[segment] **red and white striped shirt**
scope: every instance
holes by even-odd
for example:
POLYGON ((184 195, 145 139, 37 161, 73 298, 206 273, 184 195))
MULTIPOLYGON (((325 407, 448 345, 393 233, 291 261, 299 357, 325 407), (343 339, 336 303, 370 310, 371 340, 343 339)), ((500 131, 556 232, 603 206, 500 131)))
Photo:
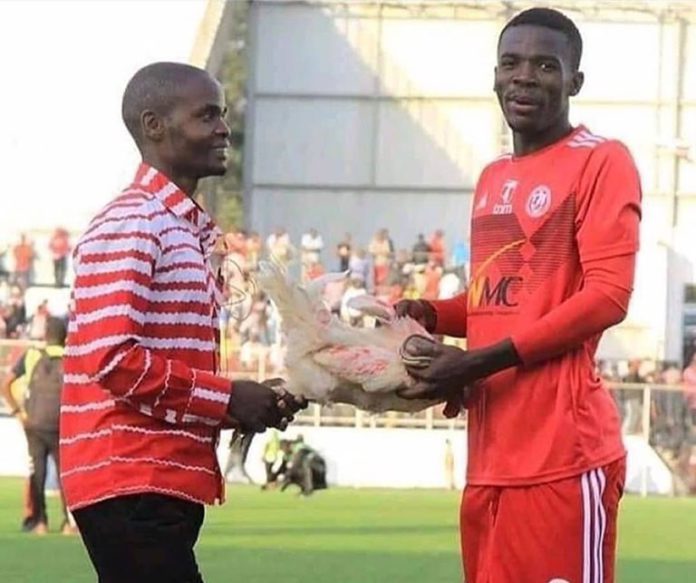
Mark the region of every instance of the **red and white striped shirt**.
POLYGON ((65 360, 60 433, 61 478, 68 507, 75 509, 120 495, 154 492, 210 504, 223 498, 223 484, 215 453, 221 420, 226 413, 232 382, 216 375, 218 338, 217 326, 220 286, 211 262, 214 243, 220 234, 210 217, 162 173, 142 163, 131 186, 97 214, 75 248, 74 262, 76 275, 65 360))

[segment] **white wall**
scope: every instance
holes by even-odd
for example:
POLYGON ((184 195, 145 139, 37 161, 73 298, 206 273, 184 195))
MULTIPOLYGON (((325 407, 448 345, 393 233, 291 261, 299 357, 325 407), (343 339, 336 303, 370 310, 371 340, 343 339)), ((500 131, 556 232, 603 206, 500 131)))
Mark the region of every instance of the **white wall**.
MULTIPOLYGON (((449 438, 453 447, 455 463, 454 473, 457 487, 463 487, 466 461, 466 433, 461 431, 384 428, 294 427, 283 434, 282 438, 293 438, 298 434, 302 434, 304 441, 318 451, 327 461, 327 477, 330 484, 352 487, 435 488, 446 487, 445 461, 445 441, 449 438)), ((252 477, 260 483, 264 481, 264 472, 261 458, 266 436, 260 435, 255 438, 248 457, 247 469, 252 477)), ((226 445, 229 441, 224 433, 219 450, 222 467, 226 458, 226 445)))
MULTIPOLYGON (((409 429, 314 427, 293 427, 283 434, 283 438, 292 439, 301 433, 306 443, 318 451, 327 461, 327 476, 329 485, 347 487, 431 488, 444 488, 446 484, 445 459, 445 442, 448 438, 452 442, 455 464, 454 475, 457 488, 463 488, 466 469, 466 431, 409 429)), ((630 436, 625 439, 628 455, 627 491, 640 492, 644 485, 644 471, 648 473, 644 486, 649 493, 670 494, 672 490, 672 479, 669 471, 650 447, 640 437, 630 436)), ((28 461, 24 436, 18 422, 14 418, 0 417, 0 441, 3 445, 3 454, 0 458, 0 476, 23 476, 27 474, 28 461)), ((245 469, 259 485, 265 481, 262 453, 267 436, 262 434, 254 438, 245 469)), ((224 469, 227 458, 229 440, 231 433, 226 431, 222 435, 218 449, 220 464, 224 469)))

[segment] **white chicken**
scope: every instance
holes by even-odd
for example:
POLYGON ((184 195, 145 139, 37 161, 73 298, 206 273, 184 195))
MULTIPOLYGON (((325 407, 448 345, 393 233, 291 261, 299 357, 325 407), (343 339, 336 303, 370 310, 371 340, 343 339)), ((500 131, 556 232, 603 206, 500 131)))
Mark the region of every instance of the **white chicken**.
POLYGON ((323 299, 324 288, 328 282, 345 278, 346 274, 328 274, 302 286, 292 279, 285 268, 275 263, 261 262, 257 282, 275 304, 282 319, 281 328, 286 337, 287 391, 321 403, 347 403, 370 412, 394 411, 413 412, 422 410, 436 403, 432 400, 410 400, 399 397, 396 392, 414 382, 407 372, 400 355, 400 349, 405 340, 414 335, 431 338, 424 328, 414 319, 397 317, 392 307, 371 296, 365 295, 354 298, 349 306, 376 318, 383 324, 375 328, 358 328, 350 326, 331 313, 323 299))

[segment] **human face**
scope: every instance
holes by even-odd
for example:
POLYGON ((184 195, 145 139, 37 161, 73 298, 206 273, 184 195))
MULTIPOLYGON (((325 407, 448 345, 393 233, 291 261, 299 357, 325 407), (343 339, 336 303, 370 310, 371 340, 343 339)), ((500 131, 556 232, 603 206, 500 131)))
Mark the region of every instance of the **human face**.
POLYGON ((571 126, 568 119, 569 97, 579 93, 583 80, 583 74, 574 70, 570 45, 565 35, 559 31, 536 25, 520 25, 506 29, 499 42, 494 89, 506 121, 514 133, 538 138, 548 134, 562 134, 571 126))
POLYGON ((225 174, 227 167, 227 149, 229 145, 229 128, 224 118, 227 112, 223 90, 220 84, 204 72, 199 75, 192 75, 184 80, 171 110, 164 120, 164 138, 161 145, 172 173, 172 178, 177 177, 196 180, 208 176, 225 174))

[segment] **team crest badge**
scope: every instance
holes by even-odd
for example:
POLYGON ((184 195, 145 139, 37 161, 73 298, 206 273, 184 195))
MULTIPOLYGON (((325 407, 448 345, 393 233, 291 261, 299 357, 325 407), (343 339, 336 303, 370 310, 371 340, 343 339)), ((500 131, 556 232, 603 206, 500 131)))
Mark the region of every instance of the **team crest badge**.
POLYGON ((551 205, 551 192, 549 188, 543 184, 534 188, 529 195, 526 204, 526 211, 529 216, 533 218, 538 218, 545 214, 549 209, 551 205))

